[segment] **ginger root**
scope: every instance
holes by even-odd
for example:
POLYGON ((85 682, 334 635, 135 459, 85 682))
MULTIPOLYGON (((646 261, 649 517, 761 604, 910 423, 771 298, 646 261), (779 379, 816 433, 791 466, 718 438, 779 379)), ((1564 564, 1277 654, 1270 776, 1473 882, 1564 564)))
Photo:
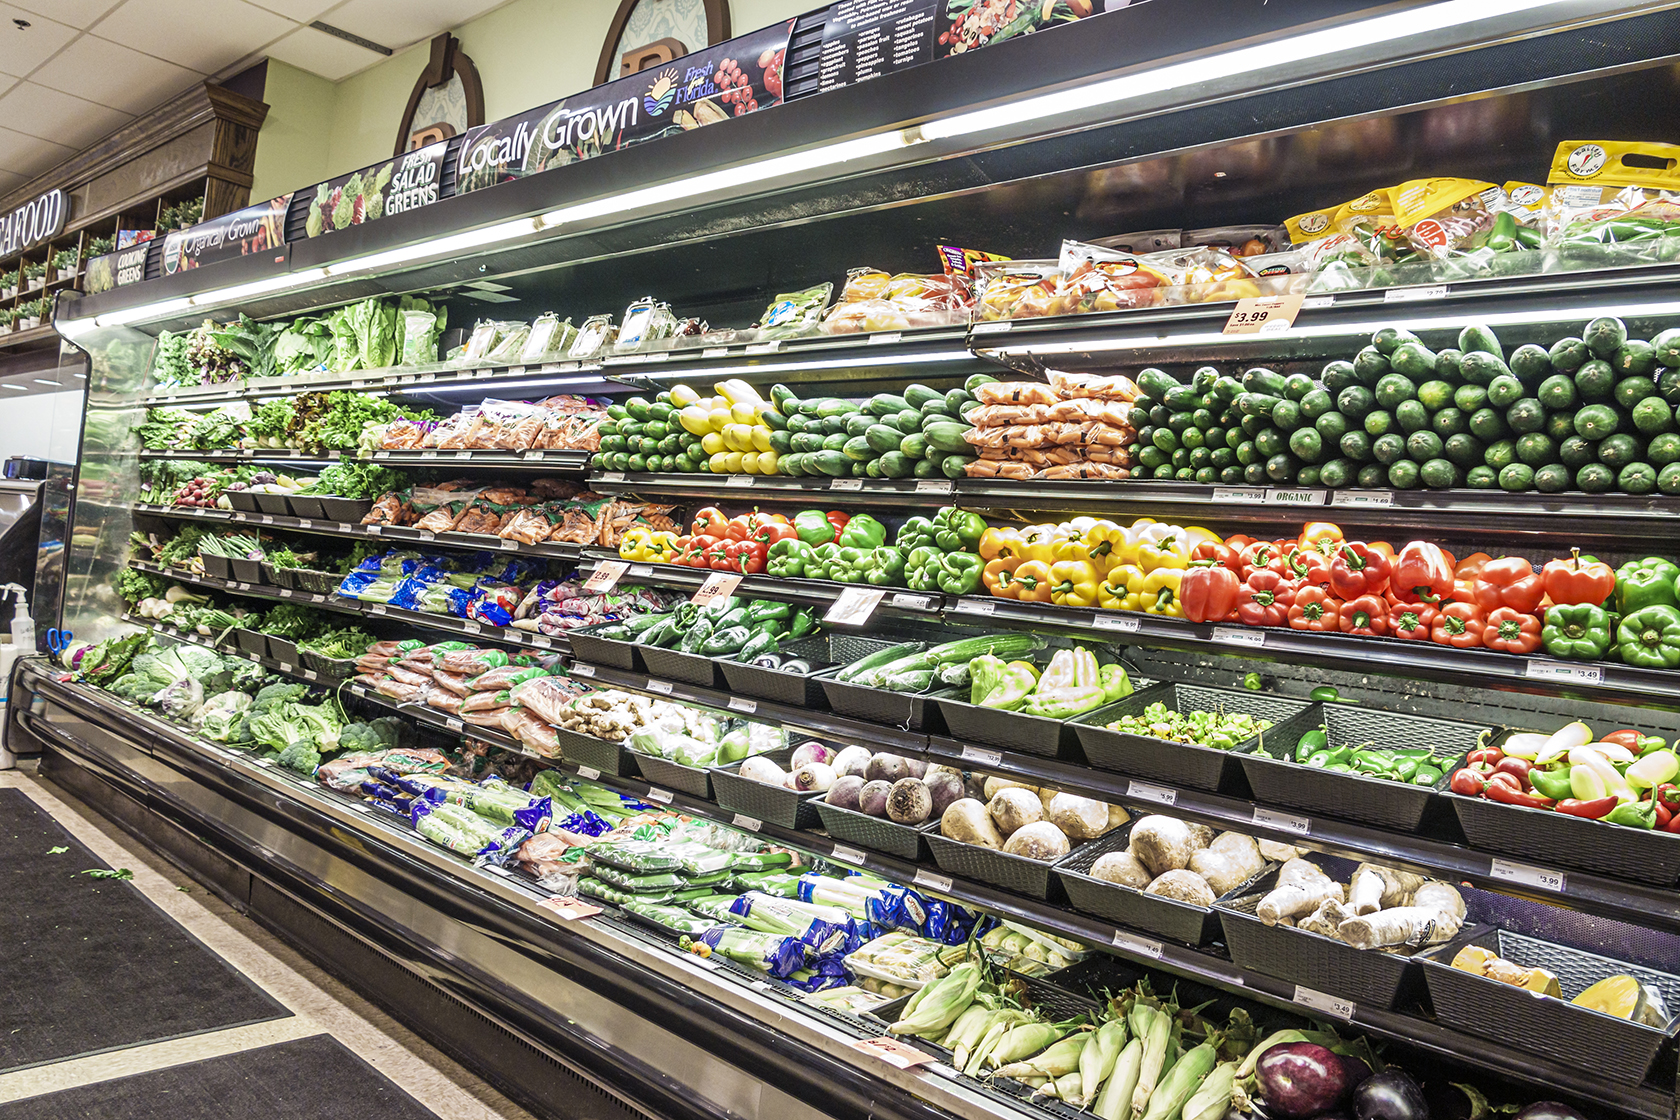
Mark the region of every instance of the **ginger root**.
POLYGON ((1302 858, 1295 858, 1284 864, 1279 872, 1278 885, 1262 898, 1256 909, 1256 914, 1265 925, 1274 925, 1284 918, 1293 918, 1313 912, 1326 900, 1333 899, 1339 902, 1344 898, 1343 887, 1328 876, 1316 865, 1302 858))
POLYGON ((1426 881, 1422 876, 1362 862, 1352 876, 1348 897, 1350 916, 1363 916, 1380 910, 1407 905, 1413 893, 1426 881))
POLYGON ((1399 945, 1421 945, 1449 940, 1461 930, 1466 911, 1464 901, 1456 889, 1440 881, 1425 881, 1413 894, 1411 905, 1397 907, 1347 919, 1338 926, 1338 935, 1349 944, 1361 949, 1379 948, 1399 945))

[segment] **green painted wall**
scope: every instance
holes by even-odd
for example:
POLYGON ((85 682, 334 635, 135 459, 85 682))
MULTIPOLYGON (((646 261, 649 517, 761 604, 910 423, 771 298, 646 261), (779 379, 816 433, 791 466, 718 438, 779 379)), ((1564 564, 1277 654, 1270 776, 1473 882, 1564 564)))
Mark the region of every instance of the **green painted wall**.
MULTIPOLYGON (((414 83, 426 61, 428 44, 421 43, 335 85, 271 59, 265 98, 272 107, 259 139, 253 199, 266 198, 389 158, 400 118, 414 83)), ((493 121, 588 88, 618 0, 516 0, 453 30, 476 65, 484 85, 486 120, 493 121)), ((732 29, 739 35, 819 6, 821 0, 731 0, 732 29)))

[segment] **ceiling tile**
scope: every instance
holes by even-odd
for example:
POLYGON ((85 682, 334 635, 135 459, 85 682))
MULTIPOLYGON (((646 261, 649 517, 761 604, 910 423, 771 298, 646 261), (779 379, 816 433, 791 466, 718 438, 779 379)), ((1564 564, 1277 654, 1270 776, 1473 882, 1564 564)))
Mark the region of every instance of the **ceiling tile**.
POLYGON ((16 6, 36 14, 50 17, 58 22, 85 29, 115 7, 122 0, 12 0, 16 6))
POLYGON ((88 101, 25 80, 0 97, 0 117, 12 130, 70 145, 78 149, 87 147, 94 141, 133 119, 134 115, 88 101))
POLYGON ((506 2, 506 0, 349 0, 335 9, 324 22, 395 50, 429 38, 442 31, 455 28, 506 2))
POLYGON ((203 75, 92 35, 83 35, 31 76, 32 82, 104 105, 139 114, 165 101, 202 80, 203 75))
POLYGON ((25 181, 25 177, 12 171, 0 170, 0 192, 7 192, 20 185, 25 181))
POLYGON ((385 56, 307 26, 273 44, 267 51, 269 56, 335 82, 383 60, 385 56))
POLYGON ((29 178, 49 169, 75 153, 76 149, 0 127, 0 166, 29 178))
POLYGON ((294 22, 240 0, 128 0, 92 28, 94 34, 202 73, 213 73, 247 56, 293 28, 294 22))
POLYGON ((306 24, 320 17, 341 0, 251 0, 252 3, 293 20, 306 24))
POLYGON ((66 45, 77 34, 74 28, 0 1, 0 72, 18 76, 25 76, 66 45), (31 25, 26 29, 19 29, 12 24, 13 19, 22 19, 31 25))

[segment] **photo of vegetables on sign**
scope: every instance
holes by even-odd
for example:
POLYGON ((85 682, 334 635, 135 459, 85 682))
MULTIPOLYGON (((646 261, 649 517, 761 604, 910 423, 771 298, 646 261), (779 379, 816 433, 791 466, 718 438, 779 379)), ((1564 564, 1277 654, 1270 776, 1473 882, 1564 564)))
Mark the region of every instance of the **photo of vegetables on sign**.
POLYGON ((440 142, 404 154, 399 158, 319 184, 310 204, 305 231, 310 238, 437 202, 447 142, 440 142))
POLYGON ((947 0, 941 13, 937 46, 937 57, 963 53, 1009 39, 1075 21, 1109 8, 1124 6, 1118 4, 1102 5, 1099 0, 947 0))
POLYGON ((782 69, 794 21, 790 20, 677 59, 667 65, 601 85, 589 91, 471 131, 460 151, 457 193, 463 193, 542 172, 652 139, 693 130, 781 103, 782 69))
POLYGON ((285 220, 294 191, 279 197, 169 234, 165 238, 163 261, 164 274, 169 275, 226 259, 263 252, 283 246, 285 242, 285 220))

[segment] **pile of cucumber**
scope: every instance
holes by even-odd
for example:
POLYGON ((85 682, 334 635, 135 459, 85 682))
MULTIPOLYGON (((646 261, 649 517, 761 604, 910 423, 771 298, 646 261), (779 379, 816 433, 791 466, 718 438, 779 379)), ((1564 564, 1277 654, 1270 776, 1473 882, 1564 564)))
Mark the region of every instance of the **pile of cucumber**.
POLYGON ((977 404, 972 390, 997 379, 979 373, 968 378, 964 386, 944 393, 913 383, 897 394, 883 393, 859 402, 826 396, 801 400, 784 384, 771 388, 772 408, 761 415, 770 430, 771 447, 778 453, 778 472, 790 476, 906 479, 961 478, 974 455, 963 434, 971 427, 962 417, 977 404))
POLYGON ((608 407, 606 420, 599 426, 600 442, 592 461, 597 468, 624 471, 681 472, 688 473, 707 470, 708 455, 701 449, 701 437, 686 431, 677 417, 678 407, 669 391, 659 393, 652 401, 639 397, 608 407))
POLYGON ((1673 409, 1680 400, 1680 330, 1666 330, 1648 342, 1630 338, 1622 321, 1605 316, 1547 348, 1527 343, 1506 354, 1494 331, 1475 324, 1461 330, 1455 347, 1432 352, 1412 333, 1400 327, 1382 327, 1353 359, 1330 361, 1317 377, 1254 367, 1237 379, 1207 366, 1195 372, 1188 386, 1159 369, 1145 369, 1136 376, 1149 415, 1138 436, 1139 477, 1207 483, 1415 489, 1462 487, 1489 489, 1680 494, 1680 431, 1673 409))

